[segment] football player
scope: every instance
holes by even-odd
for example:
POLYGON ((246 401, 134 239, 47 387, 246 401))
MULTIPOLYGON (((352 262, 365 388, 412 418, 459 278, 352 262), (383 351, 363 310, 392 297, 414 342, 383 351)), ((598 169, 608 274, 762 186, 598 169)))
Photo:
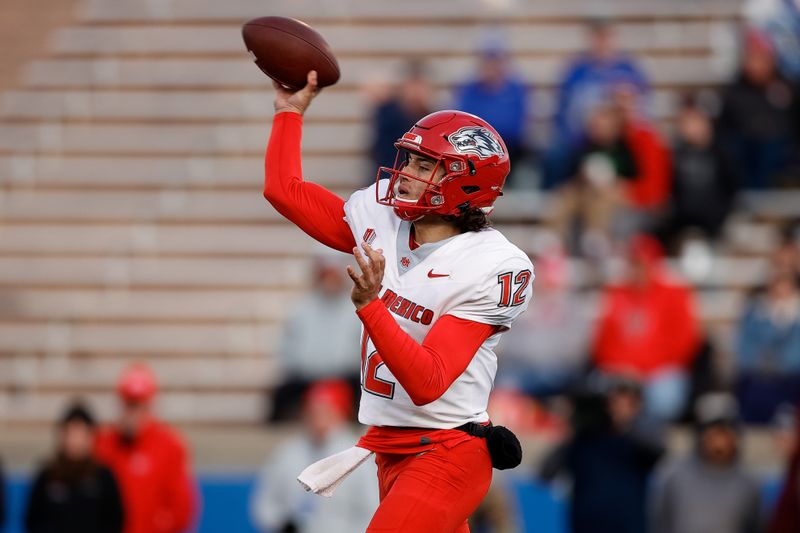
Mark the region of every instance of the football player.
POLYGON ((316 240, 353 256, 359 268, 347 267, 353 283, 351 297, 364 328, 361 342, 362 386, 358 421, 371 427, 357 445, 376 453, 381 501, 367 532, 469 532, 467 520, 488 490, 493 473, 488 443, 475 428, 488 427, 487 403, 498 364, 494 351, 500 336, 527 307, 532 294, 533 268, 527 256, 497 231, 488 227, 487 218, 511 168, 506 147, 497 132, 481 118, 458 111, 440 111, 424 117, 396 142, 398 154, 394 168, 380 167, 375 184, 352 194, 346 201, 318 185, 302 180, 301 145, 303 115, 317 93, 316 73, 311 71, 304 88, 294 93, 276 84, 275 115, 266 155, 264 195, 274 208, 316 240))

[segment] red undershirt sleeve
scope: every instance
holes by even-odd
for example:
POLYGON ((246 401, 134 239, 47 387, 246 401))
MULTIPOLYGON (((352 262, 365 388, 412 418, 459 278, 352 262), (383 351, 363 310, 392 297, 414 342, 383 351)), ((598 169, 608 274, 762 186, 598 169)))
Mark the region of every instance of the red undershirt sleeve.
POLYGON ((265 178, 263 195, 279 213, 292 222, 314 239, 330 247, 346 253, 351 253, 356 243, 349 226, 344 219, 344 200, 318 184, 302 180, 301 145, 303 117, 299 113, 283 112, 275 115, 265 158, 265 178))
POLYGON ((484 341, 500 329, 496 326, 445 315, 435 322, 421 345, 403 331, 381 301, 378 298, 357 312, 381 358, 409 395, 414 403, 419 406, 432 402, 441 397, 456 379, 464 372, 477 351, 484 341))

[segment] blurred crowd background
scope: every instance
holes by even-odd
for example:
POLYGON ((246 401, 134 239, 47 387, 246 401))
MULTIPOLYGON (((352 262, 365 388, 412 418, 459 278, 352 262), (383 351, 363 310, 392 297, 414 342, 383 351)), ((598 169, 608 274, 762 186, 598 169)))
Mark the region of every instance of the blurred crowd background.
POLYGON ((494 421, 517 431, 526 450, 522 468, 496 474, 492 490, 472 522, 474 532, 601 533, 797 533, 800 529, 800 4, 797 0, 491 0, 372 2, 365 0, 126 0, 6 0, 0 8, 0 391, 0 532, 351 532, 363 530, 378 500, 372 466, 360 469, 330 501, 306 495, 293 478, 309 463, 351 445, 363 429, 353 423, 359 392, 358 323, 349 300, 348 257, 324 250, 282 219, 261 197, 262 159, 272 114, 271 85, 248 58, 240 39, 240 23, 257 16, 284 15, 307 21, 323 34, 340 60, 342 81, 321 93, 305 118, 304 161, 305 176, 345 196, 374 180, 378 166, 394 164, 393 142, 423 114, 451 107, 481 115, 497 128, 511 151, 512 170, 492 223, 532 257, 536 270, 533 304, 499 345, 500 368, 489 409, 494 421))

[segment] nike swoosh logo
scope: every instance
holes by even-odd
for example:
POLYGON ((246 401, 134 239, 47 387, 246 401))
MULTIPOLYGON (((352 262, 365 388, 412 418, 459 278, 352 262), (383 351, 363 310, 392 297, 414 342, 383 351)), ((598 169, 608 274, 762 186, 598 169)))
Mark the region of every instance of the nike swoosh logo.
POLYGON ((433 272, 433 269, 431 269, 427 274, 429 278, 435 278, 448 277, 451 275, 449 274, 437 274, 433 272))

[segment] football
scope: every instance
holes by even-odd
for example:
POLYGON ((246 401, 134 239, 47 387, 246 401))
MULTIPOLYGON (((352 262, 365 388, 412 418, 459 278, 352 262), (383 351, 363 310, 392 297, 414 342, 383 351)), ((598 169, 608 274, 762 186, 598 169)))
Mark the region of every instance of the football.
POLYGON ((308 71, 315 70, 318 74, 318 87, 324 87, 332 85, 339 81, 340 73, 339 65, 328 44, 320 34, 307 24, 293 18, 270 16, 252 19, 244 24, 242 30, 243 39, 248 51, 258 67, 269 77, 288 88, 297 90, 305 86, 308 71))

